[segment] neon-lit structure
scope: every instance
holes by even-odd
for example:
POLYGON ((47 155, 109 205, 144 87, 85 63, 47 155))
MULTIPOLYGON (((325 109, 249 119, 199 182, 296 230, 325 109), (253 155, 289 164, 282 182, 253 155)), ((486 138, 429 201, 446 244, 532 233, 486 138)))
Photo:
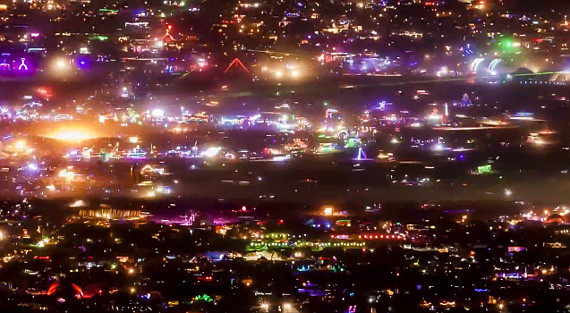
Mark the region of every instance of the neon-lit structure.
POLYGON ((165 175, 166 173, 164 167, 158 166, 154 166, 150 164, 146 164, 141 170, 141 174, 146 175, 165 175))
POLYGON ((203 295, 198 295, 192 298, 192 302, 203 302, 210 303, 214 302, 214 299, 208 295, 206 294, 201 294, 203 295))
POLYGON ((242 68, 245 72, 249 73, 249 71, 241 61, 237 58, 235 58, 228 66, 225 70, 224 73, 225 74, 233 67, 242 68))
MULTIPOLYGON (((95 295, 92 293, 85 294, 82 288, 77 285, 73 283, 71 283, 71 287, 72 287, 75 293, 75 297, 78 299, 88 299, 93 297, 95 295)), ((60 282, 57 281, 52 284, 48 288, 47 292, 42 292, 39 294, 44 294, 50 296, 61 290, 61 286, 60 282)))
POLYGON ((168 25, 166 31, 166 32, 162 39, 163 42, 169 42, 174 41, 174 39, 172 35, 170 33, 171 28, 172 30, 172 25, 168 25))
POLYGON ((28 71, 28 65, 26 63, 26 58, 20 58, 20 63, 18 67, 18 71, 28 71))
POLYGON ((147 154, 146 152, 139 148, 133 148, 133 149, 128 151, 127 154, 127 158, 136 159, 138 159, 145 158, 147 154))
POLYGON ((472 73, 476 73, 480 65, 484 60, 484 58, 477 58, 473 60, 473 61, 470 65, 470 70, 472 73))
POLYGON ((493 59, 490 63, 488 67, 488 72, 492 75, 496 75, 497 73, 497 67, 502 60, 497 58, 498 59, 493 59))
POLYGON ((382 57, 375 55, 362 55, 364 56, 356 55, 350 55, 346 62, 348 66, 345 68, 348 68, 350 73, 357 74, 376 73, 380 73, 388 70, 393 63, 389 58, 382 57))
POLYGON ((0 70, 3 71, 8 71, 12 69, 11 65, 8 63, 6 59, 5 58, 1 64, 0 62, 0 70))
POLYGON ((304 248, 310 248, 313 250, 321 250, 325 248, 332 248, 355 249, 359 249, 366 248, 366 242, 361 241, 333 242, 328 241, 324 242, 315 242, 300 240, 295 241, 287 242, 252 242, 248 245, 247 250, 252 251, 267 250, 268 248, 281 249, 285 249, 293 247, 304 248))
POLYGON ((8 53, 1 53, 4 57, 0 63, 0 72, 20 73, 29 72, 33 69, 27 57, 16 57, 12 56, 8 53))
POLYGON ((367 158, 367 157, 365 153, 362 148, 363 147, 359 147, 357 157, 356 156, 355 160, 366 160, 367 158))

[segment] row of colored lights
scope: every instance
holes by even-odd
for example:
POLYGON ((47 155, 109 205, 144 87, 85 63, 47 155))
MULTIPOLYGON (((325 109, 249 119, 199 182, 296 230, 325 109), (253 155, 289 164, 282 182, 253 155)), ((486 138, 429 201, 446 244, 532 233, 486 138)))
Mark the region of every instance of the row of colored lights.
POLYGON ((316 246, 329 247, 333 246, 338 247, 342 246, 361 247, 365 246, 367 244, 364 242, 344 242, 340 243, 336 242, 337 243, 325 242, 321 243, 305 242, 299 242, 291 244, 283 242, 279 243, 270 243, 254 242, 250 242, 250 246, 256 247, 271 246, 277 247, 296 246, 300 247, 305 246, 316 246))
POLYGON ((358 235, 359 239, 365 238, 363 239, 394 239, 403 240, 405 239, 405 235, 403 234, 400 234, 396 235, 358 235))
MULTIPOLYGON (((385 234, 387 235, 381 234, 382 235, 375 234, 377 235, 358 235, 358 239, 391 239, 404 240, 405 238, 405 234, 391 235, 385 234)), ((334 235, 334 234, 329 237, 332 239, 348 240, 351 239, 349 235, 341 234, 343 235, 334 235)))

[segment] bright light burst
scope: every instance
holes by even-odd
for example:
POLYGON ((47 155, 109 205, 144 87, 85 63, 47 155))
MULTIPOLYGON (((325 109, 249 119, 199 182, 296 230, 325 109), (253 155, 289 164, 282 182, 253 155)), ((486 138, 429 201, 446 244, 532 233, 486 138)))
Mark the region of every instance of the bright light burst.
POLYGON ((95 137, 84 131, 80 130, 67 130, 63 131, 59 131, 52 134, 46 137, 64 141, 76 141, 76 142, 95 138, 95 137))

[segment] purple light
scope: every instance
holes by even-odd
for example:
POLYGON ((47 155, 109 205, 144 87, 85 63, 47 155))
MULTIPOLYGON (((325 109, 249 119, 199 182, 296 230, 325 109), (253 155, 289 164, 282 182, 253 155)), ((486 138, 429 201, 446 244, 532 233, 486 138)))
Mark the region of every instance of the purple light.
POLYGON ((358 154, 356 158, 354 159, 357 160, 366 160, 367 158, 366 154, 365 153, 362 148, 363 147, 359 147, 358 152, 358 154))
POLYGON ((6 62, 6 59, 3 59, 5 60, 1 63, 0 64, 0 70, 4 71, 8 71, 12 69, 11 68, 10 64, 6 62))
POLYGON ((298 292, 308 294, 309 296, 316 297, 321 297, 326 295, 326 294, 323 290, 315 289, 298 289, 298 292))

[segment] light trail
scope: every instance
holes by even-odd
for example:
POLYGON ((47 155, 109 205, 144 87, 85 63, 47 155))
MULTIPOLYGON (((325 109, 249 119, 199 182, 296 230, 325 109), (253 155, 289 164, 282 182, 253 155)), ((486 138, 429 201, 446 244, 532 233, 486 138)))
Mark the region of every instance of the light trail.
POLYGON ((482 126, 480 127, 434 127, 433 130, 450 131, 466 131, 481 130, 485 130, 506 129, 514 129, 519 127, 517 126, 482 126))
MULTIPOLYGON (((419 80, 374 83, 358 84, 343 84, 336 87, 338 89, 348 89, 367 88, 380 87, 401 86, 412 85, 431 84, 451 82, 466 82, 472 80, 480 80, 491 79, 496 80, 499 76, 484 76, 478 77, 470 76, 468 77, 465 76, 461 77, 449 78, 441 79, 419 80)), ((235 92, 226 92, 218 95, 223 98, 232 98, 249 97, 255 95, 260 92, 254 91, 237 91, 235 92)), ((548 75, 561 74, 567 74, 563 71, 554 71, 552 72, 522 73, 516 74, 510 74, 511 78, 520 77, 527 77, 548 75)), ((180 76, 181 78, 191 73, 187 72, 186 74, 180 76)))

